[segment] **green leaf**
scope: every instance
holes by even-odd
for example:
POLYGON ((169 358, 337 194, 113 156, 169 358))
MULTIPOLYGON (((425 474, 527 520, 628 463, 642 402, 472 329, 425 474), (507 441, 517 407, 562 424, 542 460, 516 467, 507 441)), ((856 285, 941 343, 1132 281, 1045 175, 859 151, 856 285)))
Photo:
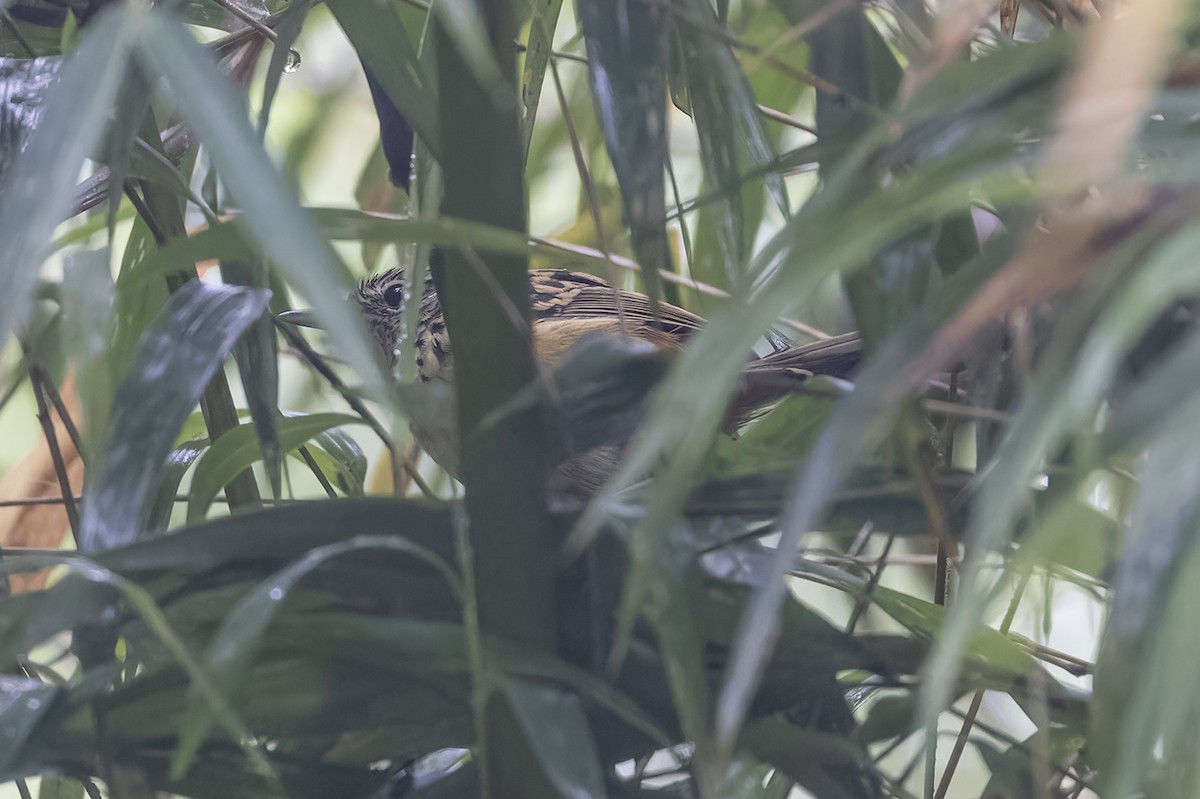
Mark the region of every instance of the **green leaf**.
POLYGON ((63 355, 74 360, 80 395, 88 398, 84 411, 84 430, 88 431, 89 443, 99 443, 96 431, 107 420, 115 385, 112 366, 108 359, 110 339, 113 333, 114 293, 109 261, 110 253, 107 249, 84 251, 65 255, 63 280, 60 288, 60 298, 64 330, 63 355))
POLYGON ((80 547, 89 552, 131 542, 144 529, 159 476, 179 430, 237 338, 265 309, 269 295, 267 291, 211 285, 194 280, 175 293, 139 343, 130 374, 121 383, 113 400, 113 413, 103 450, 90 466, 81 520, 80 547))
POLYGON ((340 350, 372 392, 385 397, 386 379, 381 369, 376 346, 371 342, 360 313, 345 299, 352 280, 327 241, 320 237, 258 142, 226 78, 220 74, 204 50, 183 27, 162 13, 151 13, 147 20, 147 35, 141 40, 139 53, 150 73, 164 75, 182 102, 181 107, 219 169, 226 185, 241 207, 248 230, 262 250, 314 305, 340 350))
POLYGON ((1061 323, 990 467, 983 474, 966 535, 970 546, 957 599, 928 664, 924 686, 927 714, 937 713, 946 702, 961 653, 980 613, 987 589, 979 577, 985 555, 1005 545, 1028 501, 1029 487, 1043 466, 1045 458, 1059 447, 1069 433, 1093 419, 1124 358, 1160 312, 1177 297, 1190 296, 1200 289, 1200 270, 1189 256, 1200 243, 1200 227, 1189 227, 1161 242, 1168 220, 1153 216, 1146 225, 1135 229, 1106 263, 1107 268, 1088 284, 1089 291, 1077 302, 1073 313, 1061 323), (1146 248, 1156 245, 1155 249, 1147 261, 1146 248))
MULTIPOLYGON (((766 167, 777 160, 774 147, 766 135, 753 92, 729 44, 716 37, 707 27, 720 28, 721 24, 706 1, 689 0, 687 7, 689 22, 679 24, 679 38, 692 115, 696 122, 707 186, 719 196, 722 201, 707 213, 716 217, 716 234, 724 259, 724 268, 733 285, 743 288, 742 278, 761 217, 763 197, 759 181, 745 181, 742 174, 750 169, 766 167)), ((764 178, 767 188, 785 218, 791 215, 782 176, 768 172, 764 178)))
POLYGON ((659 269, 673 271, 665 226, 662 221, 665 207, 665 173, 667 151, 665 44, 666 18, 663 9, 653 4, 606 2, 602 0, 586 0, 577 5, 580 22, 587 46, 590 84, 609 156, 621 188, 621 198, 643 279, 651 296, 657 299, 662 293, 659 269))
MULTIPOLYGON (((240 425, 224 433, 209 449, 198 465, 192 480, 187 515, 189 523, 202 518, 222 487, 253 463, 263 457, 259 437, 254 425, 240 425)), ((281 452, 289 452, 321 433, 335 426, 363 423, 358 417, 344 414, 324 413, 288 417, 278 421, 278 430, 281 452)))
POLYGON ((100 15, 86 32, 78 48, 62 66, 57 83, 47 94, 38 129, 6 175, 0 193, 0 299, 0 338, 7 339, 28 312, 28 302, 56 225, 67 215, 73 201, 75 185, 85 158, 91 155, 101 136, 107 111, 126 72, 131 49, 140 38, 149 14, 146 9, 120 6, 100 15))
POLYGON ((43 776, 40 781, 38 799, 82 799, 84 795, 84 787, 81 782, 61 777, 55 777, 43 776))
POLYGON ((553 794, 562 797, 602 796, 606 794, 605 780, 588 722, 578 698, 556 686, 514 677, 501 678, 501 690, 518 727, 509 734, 522 738, 527 745, 527 757, 533 761, 524 764, 520 771, 531 776, 538 772, 553 794))
POLYGON ((546 71, 549 66, 552 55, 554 35, 561 12, 562 0, 534 0, 530 4, 530 29, 524 59, 522 83, 522 122, 525 140, 525 150, 528 154, 546 71))
POLYGON ((792 724, 778 714, 748 724, 738 743, 761 761, 776 766, 814 795, 827 799, 865 799, 878 795, 878 789, 872 789, 867 754, 844 737, 792 724))
MULTIPOLYGON (((1030 655, 1010 638, 996 630, 976 623, 973 628, 966 652, 968 656, 981 665, 1016 675, 1027 675, 1034 667, 1034 662, 1030 655)), ((947 608, 878 585, 871 596, 875 604, 910 630, 929 639, 935 638, 943 627, 947 608)))
POLYGON ((358 443, 352 436, 340 429, 334 428, 320 433, 311 440, 315 447, 310 448, 310 453, 327 480, 349 496, 359 496, 363 494, 368 466, 366 457, 358 443))
POLYGON ((380 82, 389 97, 433 154, 438 157, 441 144, 437 114, 438 101, 436 77, 428 74, 417 53, 400 13, 400 4, 385 0, 326 0, 326 4, 353 45, 363 63, 380 82))
MULTIPOLYGON (((252 323, 235 345, 234 354, 249 410, 261 446, 262 458, 267 474, 273 497, 279 499, 282 493, 282 464, 283 456, 277 423, 279 396, 279 378, 278 345, 269 309, 252 323)), ((249 263, 228 261, 221 264, 222 276, 226 283, 267 289, 269 281, 265 262, 249 263)))
POLYGON ((9 676, 0 676, 0 728, 3 732, 4 746, 0 748, 0 775, 10 775, 23 750, 41 722, 51 710, 59 689, 36 680, 9 676))
POLYGON ((752 424, 736 440, 719 439, 706 470, 706 475, 715 478, 747 474, 760 474, 781 467, 794 467, 805 457, 832 413, 836 396, 826 396, 819 393, 829 386, 827 380, 805 384, 814 386, 814 395, 796 395, 785 398, 780 405, 752 424))
MULTIPOLYGON (((401 537, 357 536, 347 541, 324 546, 311 551, 302 559, 258 586, 243 598, 224 620, 210 646, 207 662, 219 691, 232 692, 236 685, 236 680, 246 668, 292 588, 303 578, 330 558, 367 549, 391 549, 416 558, 439 573, 459 597, 462 589, 459 579, 448 564, 432 551, 401 537)), ((177 778, 185 773, 213 719, 207 697, 197 689, 183 727, 178 748, 172 760, 171 773, 177 778)))
POLYGON ((1021 546, 1017 561, 1028 567, 1037 564, 1052 564, 1077 571, 1096 579, 1102 579, 1116 552, 1120 534, 1120 525, 1112 516, 1071 495, 1054 504, 1021 546))
POLYGON ((147 529, 157 532, 166 531, 175 505, 176 494, 183 477, 194 462, 210 445, 208 438, 196 438, 178 445, 170 454, 164 466, 161 481, 156 499, 148 517, 147 529))

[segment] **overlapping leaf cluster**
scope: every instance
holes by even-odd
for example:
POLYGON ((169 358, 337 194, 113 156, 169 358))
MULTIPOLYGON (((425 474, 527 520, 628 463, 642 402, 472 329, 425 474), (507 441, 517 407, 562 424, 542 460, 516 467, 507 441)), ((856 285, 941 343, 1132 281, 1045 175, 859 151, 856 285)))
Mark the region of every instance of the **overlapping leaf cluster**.
MULTIPOLYGON (((786 796, 797 785, 817 797, 944 796, 968 737, 991 775, 973 790, 980 796, 1194 794, 1194 632, 1200 372, 1196 95, 1191 8, 1170 0, 1128 4, 1130 42, 1109 18, 1032 2, 1014 40, 963 4, 939 14, 913 3, 635 1, 521 4, 523 62, 515 89, 475 4, 379 0, 65 3, 0 1, 0 334, 16 340, 9 383, 37 369, 59 379, 71 367, 82 399, 87 478, 73 553, 4 552, 5 574, 56 568, 49 589, 0 598, 0 780, 41 776, 44 795, 176 793, 194 797, 566 795, 786 796), (332 242, 358 242, 367 268, 395 241, 421 272, 433 246, 478 261, 557 263, 626 280, 711 318, 671 368, 636 351, 595 346, 560 370, 554 398, 600 409, 655 389, 614 481, 586 506, 554 504, 548 515, 444 497, 363 499, 364 453, 345 425, 395 441, 368 405, 417 419, 432 403, 402 364, 398 391, 345 295, 352 276, 332 242), (309 207, 262 144, 292 43, 327 9, 369 73, 377 106, 417 141, 411 170, 386 146, 409 216, 381 213, 382 153, 367 168, 357 209, 309 207), (860 327, 870 353, 853 386, 818 380, 729 440, 719 431, 747 354, 793 319, 860 327), (556 240, 438 211, 440 195, 512 211, 513 197, 470 194, 462 148, 481 118, 510 119, 505 168, 521 165, 533 195, 564 161, 578 167, 579 222, 556 240), (279 402, 279 346, 270 313, 287 308, 289 288, 314 304, 343 368, 318 367, 354 413, 285 414, 279 402), (1035 587, 1083 586, 1107 615, 1099 651, 1074 658, 1011 632, 1019 605, 1035 587), (554 652, 518 646, 495 619, 497 606, 520 616, 526 553, 549 534, 560 569, 551 602, 515 620, 553 619, 554 652), (947 606, 880 584, 892 547, 932 541, 957 575, 947 606), (985 690, 1010 695, 1037 730, 1024 739, 974 721, 985 690), (288 454, 315 472, 331 499, 287 503, 288 454), (835 624, 792 592, 799 583, 831 587, 851 610, 835 624), (487 523, 513 530, 512 549, 478 546, 487 523), (232 354, 246 402, 237 408, 222 363, 232 354), (196 280, 196 264, 218 260, 225 285, 196 280), (938 738, 937 721, 966 715, 956 742, 938 738), (463 85, 497 101, 487 114, 464 100, 463 85), (235 514, 207 520, 221 491, 235 514), (187 511, 171 518, 182 485, 187 511)), ((467 496, 488 474, 511 474, 514 462, 485 447, 467 472, 467 496)), ((454 330, 460 345, 495 335, 468 313, 454 330)), ((528 357, 517 340, 490 353, 502 367, 528 357)), ((308 355, 308 343, 283 329, 288 348, 308 355)), ((627 407, 610 422, 632 427, 627 407)))

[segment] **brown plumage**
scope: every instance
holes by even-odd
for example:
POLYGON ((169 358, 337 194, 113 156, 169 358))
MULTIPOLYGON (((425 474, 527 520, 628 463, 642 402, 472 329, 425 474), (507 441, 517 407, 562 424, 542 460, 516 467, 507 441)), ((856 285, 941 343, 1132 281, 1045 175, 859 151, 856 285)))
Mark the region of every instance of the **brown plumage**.
MULTIPOLYGON (((590 334, 622 335, 650 342, 662 350, 677 351, 705 324, 702 318, 686 310, 660 301, 656 309, 645 295, 615 288, 595 276, 562 269, 543 269, 530 271, 532 325, 535 355, 541 362, 551 366, 560 361, 577 341, 590 334)), ((861 356, 861 342, 854 333, 749 359, 738 391, 731 405, 726 431, 731 433, 770 403, 788 394, 815 373, 844 378, 854 370, 861 356)), ((404 330, 402 314, 408 290, 404 269, 391 269, 363 280, 354 295, 362 307, 373 335, 393 365, 398 354, 397 344, 404 330)), ((427 279, 422 289, 415 347, 420 379, 453 381, 453 351, 432 279, 427 279)), ((614 471, 620 455, 619 447, 599 447, 561 464, 551 486, 583 494, 594 492, 614 471)), ((453 474, 456 454, 453 442, 438 440, 414 428, 414 435, 437 462, 453 474)))

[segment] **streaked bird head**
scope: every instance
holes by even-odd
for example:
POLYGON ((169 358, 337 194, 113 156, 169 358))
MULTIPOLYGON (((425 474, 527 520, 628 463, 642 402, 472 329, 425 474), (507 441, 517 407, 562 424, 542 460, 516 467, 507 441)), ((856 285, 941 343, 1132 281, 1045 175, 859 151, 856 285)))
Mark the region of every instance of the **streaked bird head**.
MULTIPOLYGON (((401 338, 407 333, 404 312, 409 293, 406 268, 397 266, 362 279, 350 296, 361 308, 372 336, 381 350, 389 367, 395 367, 401 338)), ((416 361, 422 380, 438 375, 439 371, 449 360, 449 343, 445 335, 445 327, 432 278, 427 275, 422 293, 416 327, 416 361)), ((279 320, 302 326, 318 328, 323 327, 310 310, 298 310, 280 314, 279 320)))
POLYGON ((360 281, 352 296, 362 309, 371 334, 385 355, 390 366, 395 366, 398 344, 405 331, 403 313, 409 290, 404 267, 396 267, 370 276, 360 281))

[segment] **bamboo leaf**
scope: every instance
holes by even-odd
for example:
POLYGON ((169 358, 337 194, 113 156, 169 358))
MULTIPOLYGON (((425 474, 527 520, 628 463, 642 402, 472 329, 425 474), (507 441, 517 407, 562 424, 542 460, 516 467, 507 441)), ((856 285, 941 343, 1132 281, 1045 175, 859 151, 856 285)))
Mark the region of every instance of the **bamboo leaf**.
POLYGON ((665 17, 662 8, 652 4, 605 2, 601 0, 586 0, 577 6, 587 47, 590 84, 607 147, 620 186, 625 218, 648 291, 655 299, 663 294, 658 270, 672 270, 666 232, 662 221, 665 207, 666 125, 665 17))
MULTIPOLYGON (((200 461, 192 480, 187 515, 189 523, 203 518, 220 489, 250 465, 263 457, 259 435, 252 425, 240 425, 223 434, 208 450, 200 461)), ((281 452, 289 452, 321 433, 335 426, 363 423, 358 417, 342 414, 324 413, 320 414, 296 416, 280 419, 277 425, 281 452)))
POLYGON ((104 118, 126 73, 131 50, 140 39, 149 15, 145 9, 120 7, 99 15, 69 59, 61 67, 56 85, 46 94, 37 132, 7 172, 0 195, 0 303, 0 337, 7 338, 28 314, 28 303, 55 227, 67 215, 74 197, 75 184, 85 159, 94 151, 104 129, 104 118))
POLYGON ((147 34, 141 42, 139 54, 151 72, 164 75, 180 98, 191 123, 210 152, 226 184, 241 205, 248 229, 261 249, 312 303, 341 351, 370 389, 383 397, 386 380, 360 314, 344 299, 352 281, 327 241, 318 236, 308 218, 259 144, 226 80, 189 33, 162 13, 153 13, 147 19, 147 34))
POLYGON ((87 551, 106 549, 132 541, 145 527, 159 473, 183 424, 238 337, 265 309, 269 296, 268 291, 208 285, 194 280, 174 295, 140 341, 129 375, 120 383, 113 401, 113 412, 102 457, 91 465, 81 521, 80 547, 87 551))

